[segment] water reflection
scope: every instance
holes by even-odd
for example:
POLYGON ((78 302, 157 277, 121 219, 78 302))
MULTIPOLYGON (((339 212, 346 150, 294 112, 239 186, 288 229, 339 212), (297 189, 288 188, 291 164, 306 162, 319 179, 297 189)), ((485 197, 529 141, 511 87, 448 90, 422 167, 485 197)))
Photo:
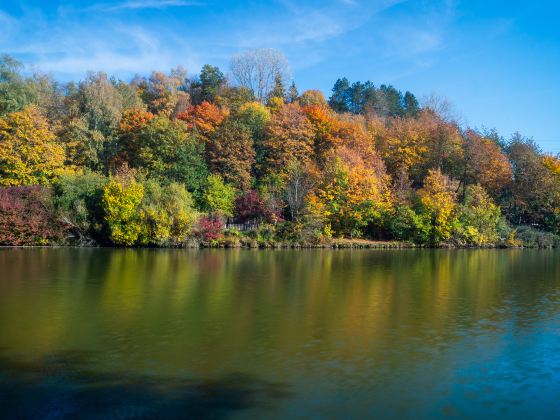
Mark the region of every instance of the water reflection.
MULTIPOLYGON (((194 391, 184 384, 228 384, 226 395, 249 394, 246 388, 258 387, 257 395, 282 395, 273 402, 241 403, 256 398, 239 396, 240 406, 226 414, 280 416, 343 415, 356 417, 378 415, 383 417, 498 414, 512 417, 560 412, 560 254, 553 251, 502 250, 314 251, 42 249, 0 250, 0 345, 3 349, 2 370, 12 372, 6 383, 18 382, 18 396, 38 391, 19 382, 36 370, 70 354, 81 354, 80 363, 67 361, 68 371, 82 371, 87 359, 86 389, 109 389, 122 376, 144 384, 131 393, 144 401, 143 410, 153 409, 149 395, 164 395, 161 403, 173 414, 189 412, 216 415, 205 397, 197 408, 185 395, 194 391), (231 391, 232 378, 239 378, 241 390, 231 391), (284 390, 277 394, 265 384, 275 384, 284 390)), ((86 385, 71 376, 66 394, 86 385)), ((127 382, 119 392, 131 391, 127 382)), ((32 379, 41 385, 46 377, 32 379)), ((139 406, 133 397, 129 406, 139 406)))

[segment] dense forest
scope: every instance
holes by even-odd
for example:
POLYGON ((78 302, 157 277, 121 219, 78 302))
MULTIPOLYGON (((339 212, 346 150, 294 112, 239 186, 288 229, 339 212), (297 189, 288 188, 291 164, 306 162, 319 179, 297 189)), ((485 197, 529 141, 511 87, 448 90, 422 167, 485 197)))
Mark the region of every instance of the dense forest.
POLYGON ((253 50, 234 56, 226 76, 217 66, 205 65, 198 75, 189 75, 181 68, 135 77, 129 82, 108 77, 104 72, 89 73, 80 83, 59 83, 49 75, 28 73, 17 60, 5 55, 0 61, 0 245, 111 245, 126 246, 261 245, 326 245, 339 238, 361 238, 435 246, 556 246, 560 229, 560 158, 543 153, 535 142, 518 134, 507 140, 494 131, 478 130, 460 125, 444 101, 433 99, 420 103, 412 92, 403 93, 392 86, 337 79, 328 100, 318 89, 300 93, 290 77, 285 57, 273 50, 253 50), (245 224, 252 227, 246 231, 236 230, 245 224))

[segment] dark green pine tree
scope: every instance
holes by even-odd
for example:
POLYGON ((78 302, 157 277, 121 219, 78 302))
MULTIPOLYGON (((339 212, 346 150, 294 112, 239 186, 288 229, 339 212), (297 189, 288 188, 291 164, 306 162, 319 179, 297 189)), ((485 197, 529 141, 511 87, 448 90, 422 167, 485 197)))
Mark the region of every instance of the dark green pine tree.
POLYGON ((418 113, 420 109, 418 101, 414 94, 410 93, 412 92, 407 91, 404 96, 403 101, 403 106, 404 112, 406 116, 413 117, 417 116, 418 113))
POLYGON ((289 88, 287 96, 287 100, 289 103, 293 103, 296 102, 299 96, 299 93, 296 85, 295 82, 292 81, 292 82, 289 88))
POLYGON ((348 79, 345 77, 337 80, 334 85, 332 90, 332 94, 329 100, 329 104, 334 111, 338 112, 349 112, 349 97, 351 94, 351 88, 348 79))
POLYGON ((281 100, 286 100, 286 90, 283 82, 282 77, 280 74, 276 74, 274 81, 274 86, 269 95, 269 99, 275 97, 283 99, 281 100))
POLYGON ((217 66, 212 66, 207 64, 202 67, 200 75, 201 99, 208 101, 213 101, 215 98, 220 87, 225 84, 226 80, 224 75, 217 66))

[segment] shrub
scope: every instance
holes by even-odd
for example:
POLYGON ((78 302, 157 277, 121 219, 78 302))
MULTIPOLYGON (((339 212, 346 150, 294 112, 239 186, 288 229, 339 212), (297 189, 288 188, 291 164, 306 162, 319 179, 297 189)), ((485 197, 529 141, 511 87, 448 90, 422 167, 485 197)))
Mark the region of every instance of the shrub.
POLYGON ((141 244, 162 245, 177 245, 183 243, 187 240, 196 217, 196 212, 193 207, 193 202, 191 196, 183 185, 175 183, 163 186, 154 180, 149 180, 144 183, 144 196, 139 209, 139 215, 142 225, 142 231, 140 237, 141 244))
POLYGON ((502 219, 500 207, 494 204, 491 198, 481 185, 472 185, 467 188, 465 196, 464 202, 459 208, 460 213, 454 227, 454 237, 460 244, 483 245, 489 245, 498 243, 501 239, 499 229, 502 219))
POLYGON ((101 204, 101 199, 103 195, 103 188, 107 181, 103 175, 87 171, 82 174, 62 174, 54 185, 54 197, 53 199, 57 218, 68 226, 71 231, 79 238, 80 242, 90 242, 89 234, 100 234, 103 221, 103 210, 101 204))
POLYGON ((104 188, 102 202, 105 215, 104 220, 109 230, 109 239, 114 243, 118 245, 133 245, 137 240, 141 231, 141 227, 138 216, 138 207, 142 200, 144 193, 144 189, 142 185, 137 182, 132 177, 126 178, 121 177, 111 179, 104 188))
POLYGON ((268 221, 272 220, 272 214, 267 207, 259 194, 256 190, 250 190, 237 197, 235 201, 235 212, 236 220, 240 223, 244 223, 253 220, 261 221, 264 220, 268 221))
POLYGON ((206 242, 211 242, 217 240, 222 236, 223 224, 219 217, 205 216, 199 219, 195 232, 196 236, 202 240, 206 242))
POLYGON ((51 207, 51 191, 41 186, 21 186, 19 187, 6 187, 0 188, 0 244, 11 246, 56 244, 63 242, 65 228, 56 219, 51 207))
POLYGON ((545 232, 537 230, 529 226, 521 226, 516 229, 516 239, 522 242, 523 246, 530 247, 547 248, 556 247, 560 246, 560 236, 554 234, 549 232, 545 232))
POLYGON ((411 240, 416 243, 423 244, 429 242, 431 228, 429 220, 425 215, 419 214, 410 207, 405 205, 399 205, 384 214, 384 219, 383 224, 387 230, 390 237, 399 241, 411 240))

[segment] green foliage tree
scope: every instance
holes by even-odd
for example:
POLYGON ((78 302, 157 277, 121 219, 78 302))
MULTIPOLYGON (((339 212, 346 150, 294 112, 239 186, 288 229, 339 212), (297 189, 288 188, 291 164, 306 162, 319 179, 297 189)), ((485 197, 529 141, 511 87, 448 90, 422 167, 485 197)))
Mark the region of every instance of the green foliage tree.
POLYGON ((147 171, 153 177, 161 181, 168 180, 183 183, 190 192, 199 191, 208 173, 204 157, 204 146, 193 134, 189 132, 185 124, 177 120, 171 120, 161 116, 152 120, 138 131, 136 135, 135 146, 128 155, 128 161, 131 167, 147 171))
POLYGON ((7 55, 0 56, 0 116, 11 113, 20 111, 32 102, 32 94, 20 73, 24 66, 12 57, 7 55))
POLYGON ((207 177, 206 186, 201 197, 201 204, 203 209, 208 212, 215 213, 219 213, 227 217, 232 217, 234 211, 236 191, 234 187, 225 183, 220 175, 212 174, 207 177))
POLYGON ((144 195, 139 208, 139 216, 142 226, 138 241, 143 245, 173 246, 180 245, 187 240, 197 216, 197 212, 193 207, 192 197, 182 184, 174 183, 162 185, 155 180, 147 180, 144 184, 144 195))
POLYGON ((89 130, 100 132, 107 139, 117 127, 120 119, 123 108, 123 99, 119 91, 103 72, 94 73, 90 72, 84 81, 80 83, 76 98, 80 115, 86 121, 89 130))
POLYGON ((98 173, 86 171, 84 173, 78 174, 69 173, 61 175, 54 184, 54 195, 53 200, 57 217, 62 222, 69 227, 71 232, 75 235, 78 244, 89 244, 93 242, 93 239, 100 239, 103 220, 103 209, 101 205, 104 187, 107 182, 107 178, 98 173))
POLYGON ((493 202, 491 198, 482 186, 478 185, 472 185, 467 188, 463 204, 459 206, 459 216, 457 230, 460 242, 475 245, 485 245, 498 243, 500 240, 500 233, 503 233, 504 227, 500 208, 493 202))

